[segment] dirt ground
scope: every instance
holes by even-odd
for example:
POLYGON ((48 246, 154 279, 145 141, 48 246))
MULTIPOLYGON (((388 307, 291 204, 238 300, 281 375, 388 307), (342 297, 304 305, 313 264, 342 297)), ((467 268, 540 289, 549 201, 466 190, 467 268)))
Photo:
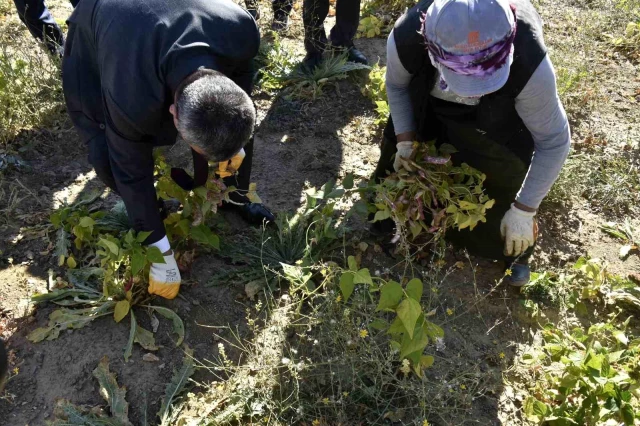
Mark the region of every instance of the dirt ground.
MULTIPOLYGON (((31 330, 46 323, 51 306, 34 308, 27 302, 30 295, 47 288, 48 270, 56 265, 51 258, 52 244, 44 226, 52 209, 63 199, 72 200, 93 188, 103 188, 88 164, 84 150, 62 110, 51 128, 26 131, 13 143, 29 148, 22 154, 30 169, 9 172, 0 183, 5 195, 0 202, 4 214, 0 228, 0 330, 11 352, 13 375, 0 402, 0 426, 44 425, 56 400, 62 398, 92 407, 103 403, 91 372, 103 356, 107 355, 121 385, 126 385, 132 423, 139 425, 148 417, 152 425, 164 387, 183 358, 183 350, 175 347, 168 324, 162 321, 157 334, 159 363, 143 362, 144 351, 136 345, 131 361, 125 363, 122 354, 130 329, 106 317, 54 340, 33 344, 25 338, 31 330)), ((350 172, 365 180, 373 171, 379 155, 380 129, 373 124, 375 115, 371 102, 362 95, 357 81, 346 80, 314 101, 288 100, 257 93, 255 98, 259 111, 254 158, 253 177, 263 201, 275 211, 287 211, 300 207, 302 190, 350 172)), ((484 396, 471 402, 469 407, 461 411, 460 423, 515 425, 505 406, 505 386, 501 378, 517 345, 529 342, 528 321, 517 290, 500 287, 493 289, 502 272, 500 264, 474 257, 468 262, 460 252, 448 255, 448 267, 460 259, 466 264, 463 269, 454 268, 442 283, 442 313, 449 307, 455 314, 437 319, 444 324, 446 348, 437 353, 435 366, 427 373, 439 381, 457 369, 475 372, 484 396)), ((586 254, 608 260, 612 272, 624 275, 640 271, 640 257, 632 256, 623 263, 617 256, 620 243, 602 233, 598 227, 609 218, 591 210, 587 202, 577 197, 561 205, 544 204, 540 216, 542 234, 534 264, 536 270, 561 267, 586 254)), ((187 344, 195 350, 196 360, 215 356, 218 342, 210 327, 227 327, 245 332, 245 303, 242 286, 208 286, 209 278, 226 262, 216 255, 202 255, 197 259, 178 299, 162 304, 175 310, 185 320, 187 344)), ((612 149, 639 136, 640 122, 629 111, 629 102, 621 102, 619 93, 638 93, 640 85, 636 68, 617 57, 618 63, 610 58, 605 62, 623 86, 610 88, 606 106, 587 117, 573 118, 573 142, 578 145, 594 134, 606 134, 612 149)), ((377 38, 359 40, 357 44, 372 62, 384 63, 386 39, 377 38)), ((554 34, 570 31, 572 24, 561 19, 580 6, 562 5, 559 17, 554 18, 551 11, 543 14, 554 34)), ((60 2, 52 10, 61 20, 71 8, 60 2)), ((379 258, 371 260, 381 268, 395 263, 395 259, 379 258)), ((211 380, 205 370, 196 374, 195 381, 211 380)), ((302 54, 300 38, 287 41, 302 54)), ((147 327, 150 319, 141 311, 138 320, 147 327)), ((548 38, 553 49, 560 41, 548 38)))

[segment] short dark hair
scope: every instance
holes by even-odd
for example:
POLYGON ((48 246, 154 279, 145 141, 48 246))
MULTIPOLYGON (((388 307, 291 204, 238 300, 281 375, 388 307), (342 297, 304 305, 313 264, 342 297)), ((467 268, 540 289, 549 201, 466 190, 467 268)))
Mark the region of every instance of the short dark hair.
POLYGON ((248 94, 229 78, 217 71, 201 69, 187 77, 178 87, 175 94, 175 104, 179 133, 188 144, 200 148, 207 156, 210 161, 222 161, 230 159, 249 141, 252 135, 255 122, 255 108, 248 94))

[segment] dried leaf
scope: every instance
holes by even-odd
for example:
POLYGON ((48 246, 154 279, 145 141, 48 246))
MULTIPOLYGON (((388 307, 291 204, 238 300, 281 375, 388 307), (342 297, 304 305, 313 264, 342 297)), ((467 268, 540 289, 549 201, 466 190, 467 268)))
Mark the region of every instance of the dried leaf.
POLYGON ((130 304, 128 300, 117 301, 114 311, 114 317, 115 321, 119 323, 122 319, 124 319, 129 312, 130 308, 130 304))
POLYGON ((157 356, 152 353, 147 353, 143 355, 142 360, 146 362, 158 362, 161 360, 157 356))
POLYGON ((183 392, 188 381, 195 371, 195 367, 193 359, 193 352, 190 348, 186 347, 185 351, 186 355, 183 359, 183 364, 179 371, 175 371, 171 381, 167 386, 164 397, 162 401, 160 410, 157 414, 163 425, 166 422, 171 414, 172 408, 180 394, 183 392))
POLYGON ((131 356, 137 328, 137 323, 134 312, 131 310, 130 321, 130 331, 129 338, 127 344, 125 348, 124 355, 125 362, 127 362, 131 356))
POLYGON ((184 324, 181 318, 173 311, 167 308, 158 306, 148 306, 155 310, 159 314, 168 319, 172 320, 173 330, 178 336, 178 339, 175 346, 180 346, 184 339, 185 331, 184 324))
POLYGON ((155 351, 159 349, 155 344, 155 339, 153 334, 149 331, 138 325, 136 325, 136 329, 134 338, 134 342, 138 343, 145 349, 151 351, 155 351))
POLYGON ((126 400, 126 388, 120 388, 117 383, 115 374, 109 371, 109 362, 107 357, 105 356, 93 372, 93 376, 98 380, 100 388, 99 390, 100 394, 107 402, 110 408, 111 413, 114 418, 127 425, 131 425, 128 418, 128 404, 126 400))
POLYGON ((250 300, 254 300, 254 297, 265 287, 265 283, 264 279, 258 279, 260 280, 256 280, 248 282, 245 286, 244 290, 246 295, 250 300))

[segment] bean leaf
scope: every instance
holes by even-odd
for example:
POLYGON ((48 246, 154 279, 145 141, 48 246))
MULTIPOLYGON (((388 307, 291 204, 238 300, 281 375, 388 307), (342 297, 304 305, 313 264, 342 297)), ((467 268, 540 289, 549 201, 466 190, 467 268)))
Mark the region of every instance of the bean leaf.
POLYGON ((130 304, 128 300, 121 300, 123 301, 118 301, 115 306, 114 313, 114 317, 115 321, 119 323, 122 319, 124 319, 129 312, 130 308, 130 304))
POLYGON ((346 272, 341 275, 340 281, 340 287, 345 303, 349 299, 353 291, 355 286, 354 281, 354 273, 346 272))
POLYGON ((409 297, 419 302, 422 296, 423 290, 423 284, 419 279, 415 278, 410 280, 406 287, 406 292, 409 297))
POLYGON ((396 307, 402 298, 403 294, 402 288, 400 284, 394 281, 390 281, 381 287, 380 294, 380 300, 378 305, 375 311, 380 311, 386 309, 391 309, 396 307))
POLYGON ((405 328, 408 333, 408 335, 411 339, 413 336, 416 323, 421 313, 421 307, 419 303, 415 300, 411 298, 407 298, 401 302, 397 309, 397 314, 405 328))

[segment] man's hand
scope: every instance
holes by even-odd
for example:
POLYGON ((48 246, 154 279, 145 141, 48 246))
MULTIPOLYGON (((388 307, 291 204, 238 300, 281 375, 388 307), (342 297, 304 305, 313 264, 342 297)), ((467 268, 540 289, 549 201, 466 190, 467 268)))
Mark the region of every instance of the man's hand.
POLYGON ((537 225, 534 218, 536 211, 525 211, 520 209, 511 203, 511 208, 505 214, 501 222, 501 234, 505 241, 505 246, 504 251, 505 255, 515 257, 520 255, 533 245, 537 236, 537 225))
POLYGON ((246 155, 244 149, 241 149, 231 160, 220 162, 218 170, 216 172, 221 178, 225 178, 231 176, 237 172, 241 165, 246 155))
POLYGON ((150 294, 155 294, 167 299, 172 299, 177 296, 181 282, 181 277, 173 252, 170 251, 164 258, 165 263, 153 263, 150 269, 148 290, 150 294))
POLYGON ((397 149, 397 153, 396 153, 393 167, 396 172, 398 172, 402 165, 401 158, 408 159, 412 155, 413 151, 413 141, 403 141, 396 144, 397 149))

